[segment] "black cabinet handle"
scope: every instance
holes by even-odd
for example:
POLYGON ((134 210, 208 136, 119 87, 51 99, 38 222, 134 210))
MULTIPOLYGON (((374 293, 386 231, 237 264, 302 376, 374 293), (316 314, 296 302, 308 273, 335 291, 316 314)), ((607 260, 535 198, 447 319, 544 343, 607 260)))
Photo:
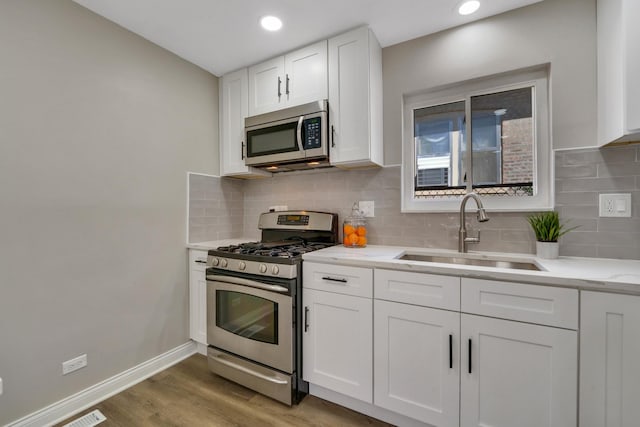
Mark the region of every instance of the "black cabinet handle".
POLYGON ((335 129, 333 125, 331 127, 331 146, 334 147, 335 147, 335 129))
POLYGON ((289 89, 289 82, 290 80, 288 74, 286 74, 286 78, 285 91, 288 96, 290 92, 289 89))
POLYGON ((244 160, 244 150, 245 144, 243 140, 241 143, 241 160, 244 160))
POLYGON ((347 279, 341 278, 323 277, 322 278, 323 280, 332 281, 336 282, 347 283, 347 279))
POLYGON ((194 262, 196 263, 205 264, 208 262, 204 260, 195 260, 194 262))
POLYGON ((449 368, 452 369, 453 367, 453 350, 452 345, 453 347, 452 339, 453 339, 451 334, 449 334, 449 368))
POLYGON ((473 339, 469 338, 468 343, 468 373, 471 374, 472 372, 472 340, 473 339))
POLYGON ((277 90, 278 98, 280 98, 282 94, 281 91, 281 79, 279 75, 277 79, 278 83, 278 88, 277 90))
POLYGON ((305 306, 304 326, 304 331, 307 332, 309 327, 308 320, 308 316, 309 310, 308 306, 305 306))

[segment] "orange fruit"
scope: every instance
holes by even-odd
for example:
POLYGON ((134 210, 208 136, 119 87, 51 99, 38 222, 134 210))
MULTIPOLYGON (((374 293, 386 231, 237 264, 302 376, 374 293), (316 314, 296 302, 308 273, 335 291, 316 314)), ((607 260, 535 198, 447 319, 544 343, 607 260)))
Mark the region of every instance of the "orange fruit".
POLYGON ((357 245, 362 247, 366 246, 367 242, 367 238, 363 236, 359 236, 358 239, 357 245))
POLYGON ((356 245, 358 242, 359 237, 358 236, 356 233, 353 233, 348 236, 348 241, 350 245, 356 245))
POLYGON ((343 240, 343 244, 346 246, 349 246, 348 239, 349 238, 345 235, 343 240))
POLYGON ((365 236, 367 234, 367 230, 365 226, 358 226, 356 230, 357 234, 360 236, 365 236))
POLYGON ((344 236, 348 236, 354 233, 355 232, 355 228, 351 225, 349 224, 345 224, 343 229, 344 235, 344 236))

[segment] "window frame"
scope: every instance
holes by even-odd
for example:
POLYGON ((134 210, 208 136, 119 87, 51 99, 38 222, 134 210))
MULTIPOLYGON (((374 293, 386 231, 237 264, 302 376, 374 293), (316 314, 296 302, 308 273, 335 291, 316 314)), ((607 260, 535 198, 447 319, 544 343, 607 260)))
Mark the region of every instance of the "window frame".
MULTIPOLYGON (((403 101, 401 203, 401 211, 406 213, 443 212, 458 212, 462 196, 452 196, 439 199, 428 199, 415 197, 414 180, 416 173, 416 160, 414 130, 414 110, 459 101, 465 101, 466 116, 471 117, 471 97, 533 86, 534 146, 534 196, 481 195, 485 208, 495 211, 509 212, 543 210, 552 210, 554 205, 554 194, 553 190, 554 172, 550 115, 551 111, 549 91, 549 78, 548 65, 531 69, 522 70, 470 81, 404 96, 403 101)), ((466 169, 472 177, 473 172, 469 164, 471 155, 466 155, 465 159, 466 169)), ((466 191, 470 191, 471 183, 468 181, 466 191)), ((471 120, 467 120, 469 128, 471 120)))

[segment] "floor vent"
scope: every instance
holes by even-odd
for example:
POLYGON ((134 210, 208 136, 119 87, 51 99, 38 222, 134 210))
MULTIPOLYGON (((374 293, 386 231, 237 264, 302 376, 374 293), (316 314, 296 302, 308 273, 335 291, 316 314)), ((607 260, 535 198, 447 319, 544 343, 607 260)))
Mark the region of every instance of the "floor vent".
POLYGON ((97 409, 69 423, 64 425, 63 427, 92 427, 97 425, 106 420, 106 417, 97 409))

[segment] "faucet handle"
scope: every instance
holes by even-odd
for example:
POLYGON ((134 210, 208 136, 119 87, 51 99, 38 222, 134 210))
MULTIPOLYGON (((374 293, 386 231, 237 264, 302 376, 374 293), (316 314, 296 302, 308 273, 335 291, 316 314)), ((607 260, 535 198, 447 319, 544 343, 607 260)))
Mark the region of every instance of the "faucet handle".
POLYGON ((479 243, 480 241, 480 230, 478 230, 475 237, 465 237, 464 241, 467 243, 479 243))

